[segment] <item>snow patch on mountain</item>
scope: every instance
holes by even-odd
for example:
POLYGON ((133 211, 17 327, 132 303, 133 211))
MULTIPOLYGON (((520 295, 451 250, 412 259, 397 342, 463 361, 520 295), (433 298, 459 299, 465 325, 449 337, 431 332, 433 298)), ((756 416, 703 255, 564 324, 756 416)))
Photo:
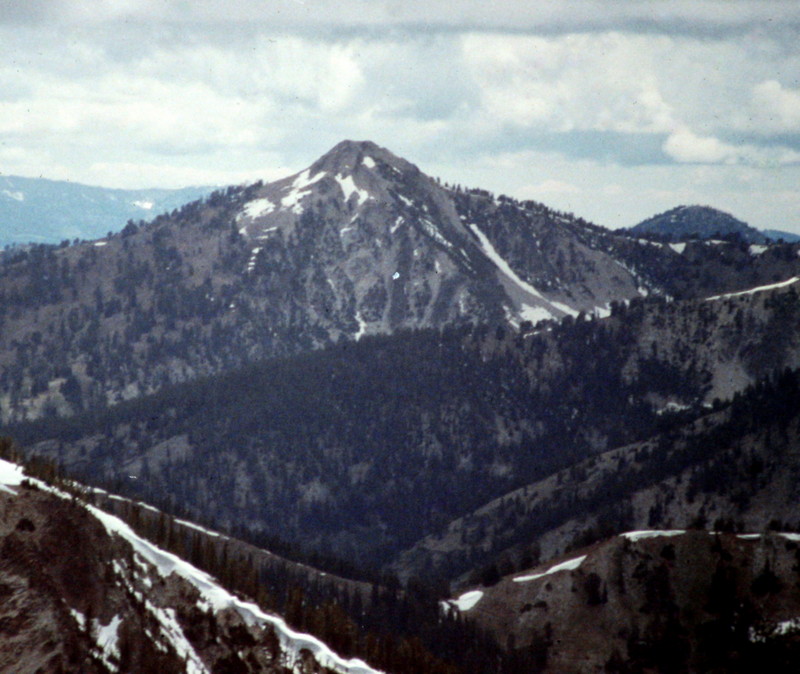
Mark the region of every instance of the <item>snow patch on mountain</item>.
POLYGON ((21 202, 25 200, 25 195, 21 192, 17 191, 3 190, 1 193, 5 196, 13 200, 21 202))
POLYGON ((70 608, 70 613, 78 625, 81 630, 86 630, 86 616, 82 613, 74 608, 70 608))
POLYGON ((4 491, 11 494, 16 495, 17 493, 13 487, 19 486, 25 478, 22 467, 4 460, 0 460, 0 490, 4 491))
POLYGON ((610 302, 608 302, 603 305, 597 306, 591 311, 596 317, 601 319, 609 317, 611 314, 611 309, 610 302))
POLYGON ((104 626, 97 619, 92 622, 92 631, 95 636, 95 641, 99 650, 99 655, 104 664, 112 671, 118 671, 116 664, 120 656, 118 645, 118 629, 122 621, 121 616, 114 616, 109 624, 104 626))
MULTIPOLYGON (((468 224, 469 228, 475 233, 485 254, 495 265, 503 275, 525 293, 553 308, 558 312, 573 316, 577 316, 579 312, 562 303, 548 299, 534 287, 522 279, 510 266, 507 262, 496 250, 485 234, 474 224, 468 224)), ((523 303, 523 310, 530 315, 540 315, 546 318, 553 318, 556 314, 543 307, 536 307, 523 303), (532 312, 537 308, 550 315, 546 316, 541 312, 532 312)))
POLYGON ((370 169, 374 169, 376 167, 376 163, 371 157, 367 156, 365 156, 362 161, 362 162, 366 167, 370 169))
POLYGON ((312 185, 325 177, 327 173, 323 171, 318 172, 312 177, 310 177, 310 169, 306 169, 299 173, 289 188, 289 192, 281 199, 281 207, 288 209, 297 214, 302 213, 302 207, 299 202, 312 185))
POLYGON ((505 260, 497 252, 492 244, 483 232, 474 224, 469 224, 470 229, 476 234, 485 253, 501 272, 523 290, 537 298, 544 300, 544 296, 532 286, 519 277, 505 260))
POLYGON ((520 576, 513 578, 513 582, 520 583, 527 582, 549 575, 562 571, 573 570, 579 568, 587 556, 583 554, 583 556, 566 561, 551 567, 547 570, 541 573, 520 576))
POLYGON ((272 212, 275 210, 275 204, 266 198, 258 198, 246 203, 237 217, 237 220, 244 218, 254 219, 263 216, 272 212))
POLYGON ((463 594, 456 599, 451 601, 450 604, 462 612, 470 610, 475 607, 485 594, 479 590, 472 590, 463 594))
POLYGON ((368 324, 363 318, 360 312, 358 310, 356 313, 356 320, 359 326, 358 331, 354 335, 354 340, 359 341, 366 333, 368 324))
POLYGON ((534 324, 542 320, 553 319, 555 316, 543 307, 539 306, 535 307, 523 303, 519 312, 521 320, 525 321, 529 321, 534 324))
POLYGON ((249 273, 253 271, 255 267, 257 257, 261 250, 261 247, 255 247, 252 251, 249 259, 247 265, 246 271, 249 273))
POLYGON ((259 240, 265 240, 270 238, 274 233, 280 229, 278 226, 273 226, 271 227, 267 227, 262 230, 262 234, 256 237, 259 240))
POLYGON ((345 202, 349 202, 351 197, 355 194, 357 197, 357 206, 359 206, 370 198, 369 192, 358 187, 351 175, 344 176, 338 173, 335 177, 344 195, 345 202))
POLYGON ((137 200, 132 202, 134 206, 135 206, 144 210, 152 210, 155 205, 153 201, 137 200))
POLYGON ((427 234, 437 242, 447 248, 452 248, 453 244, 444 237, 430 220, 423 218, 420 223, 427 234))
POLYGON ((713 296, 706 298, 706 301, 712 301, 753 294, 785 287, 792 285, 800 281, 800 277, 793 277, 788 280, 769 285, 759 286, 748 290, 736 292, 713 296))
POLYGON ((682 535, 687 532, 684 530, 643 530, 639 531, 633 531, 624 533, 619 536, 630 541, 637 541, 645 539, 661 537, 669 537, 682 535))
POLYGON ((794 633, 800 631, 800 618, 794 618, 789 620, 778 623, 775 628, 775 635, 782 635, 794 633))
POLYGON ((153 605, 150 601, 145 601, 145 605, 148 611, 155 619, 159 625, 161 633, 168 641, 180 658, 186 661, 186 674, 207 674, 209 671, 185 635, 178 621, 173 609, 162 609, 153 605))

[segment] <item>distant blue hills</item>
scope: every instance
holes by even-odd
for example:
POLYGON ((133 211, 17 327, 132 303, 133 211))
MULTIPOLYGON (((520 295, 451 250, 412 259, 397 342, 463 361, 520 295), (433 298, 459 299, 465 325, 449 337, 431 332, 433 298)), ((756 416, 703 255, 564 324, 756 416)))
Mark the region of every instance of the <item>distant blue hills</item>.
POLYGON ((47 179, 0 175, 0 246, 31 243, 58 243, 64 240, 90 240, 106 236, 109 231, 116 232, 123 228, 127 221, 150 220, 156 216, 203 197, 213 191, 213 187, 190 187, 178 189, 143 189, 135 190, 113 189, 47 179))
MULTIPOLYGON (((98 187, 65 181, 0 175, 0 247, 32 243, 59 243, 65 240, 93 240, 122 229, 127 221, 148 221, 159 215, 206 196, 217 188, 209 186, 195 186, 176 189, 159 188, 131 190, 98 187)), ((635 235, 652 236, 668 241, 679 241, 694 238, 708 239, 717 236, 738 236, 749 243, 762 244, 782 240, 791 243, 800 241, 800 235, 778 230, 759 230, 725 212, 706 206, 677 206, 625 230, 635 235)))
POLYGON ((632 227, 626 231, 636 235, 653 236, 669 242, 684 241, 691 238, 707 239, 733 236, 752 244, 765 244, 783 239, 787 243, 800 241, 800 236, 795 234, 778 230, 759 230, 725 212, 708 206, 684 205, 653 216, 632 227))

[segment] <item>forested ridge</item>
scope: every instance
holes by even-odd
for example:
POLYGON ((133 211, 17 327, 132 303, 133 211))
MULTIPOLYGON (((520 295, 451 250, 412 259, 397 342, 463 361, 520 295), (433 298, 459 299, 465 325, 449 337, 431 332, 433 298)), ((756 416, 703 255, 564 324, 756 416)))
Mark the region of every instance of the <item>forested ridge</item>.
POLYGON ((796 478, 800 471, 796 450, 800 432, 800 371, 786 369, 756 383, 727 403, 719 402, 710 410, 675 412, 661 418, 656 434, 648 439, 590 457, 546 478, 506 494, 474 512, 451 522, 446 531, 435 534, 401 555, 396 567, 411 573, 452 577, 463 573, 462 583, 486 583, 567 550, 582 547, 626 530, 692 528, 742 532, 765 530, 799 531, 800 520, 793 505, 799 495, 796 478))
MULTIPOLYGON (((118 479, 121 490, 157 503, 167 497, 195 517, 217 512, 218 524, 240 526, 296 540, 319 549, 332 549, 353 559, 386 561, 387 555, 495 495, 565 466, 585 454, 584 440, 591 435, 613 445, 646 436, 657 416, 643 401, 628 402, 636 389, 622 381, 618 364, 611 356, 584 363, 583 355, 564 352, 564 373, 575 387, 558 387, 548 379, 532 390, 532 380, 505 348, 490 357, 480 355, 479 343, 497 336, 450 329, 371 338, 294 359, 262 363, 232 374, 162 391, 151 398, 120 405, 103 413, 8 428, 26 448, 43 439, 55 439, 40 448, 89 478, 118 479), (161 441, 181 437, 192 451, 182 456, 180 448, 152 453, 161 441), (127 479, 135 463, 137 480, 127 479)), ((612 348, 612 339, 599 337, 594 349, 612 348)))
POLYGON ((613 307, 609 319, 582 317, 542 326, 534 333, 486 326, 410 331, 341 343, 322 351, 254 364, 238 371, 163 390, 153 396, 66 419, 49 419, 8 428, 26 450, 51 457, 86 479, 106 481, 123 493, 180 509, 184 515, 266 540, 280 539, 305 548, 307 553, 330 553, 376 569, 425 536, 444 530, 448 523, 513 490, 562 471, 594 455, 658 435, 675 415, 663 413, 671 405, 696 419, 720 387, 718 371, 730 372, 730 363, 754 380, 777 368, 798 362, 794 327, 800 318, 793 287, 779 291, 706 302, 669 302, 656 298, 613 307))
MULTIPOLYGON (((655 501, 648 515, 650 527, 689 527, 744 532, 752 529, 737 519, 735 509, 713 521, 706 517, 696 517, 690 522, 669 520, 668 500, 686 498, 702 506, 727 498, 744 514, 748 499, 774 484, 774 477, 787 470, 794 475, 800 468, 793 456, 800 427, 800 370, 786 370, 756 383, 727 403, 717 403, 714 410, 685 411, 657 417, 658 435, 614 456, 610 466, 603 466, 603 456, 591 458, 564 472, 558 496, 525 513, 523 529, 516 528, 506 512, 495 521, 503 521, 504 546, 515 541, 506 537, 511 531, 518 541, 536 541, 553 523, 583 513, 599 512, 598 524, 573 541, 575 548, 639 526, 631 512, 620 507, 634 491, 664 483, 676 475, 684 475, 685 492, 661 492, 666 501, 655 501), (592 477, 598 469, 607 476, 599 485, 592 477)), ((534 639, 528 647, 501 650, 491 639, 453 612, 442 613, 437 601, 445 590, 412 578, 404 588, 389 576, 375 579, 369 592, 348 589, 332 578, 329 583, 283 565, 264 565, 224 542, 178 525, 170 516, 127 502, 116 510, 140 533, 216 575, 227 586, 257 599, 262 606, 280 613, 296 628, 312 632, 346 655, 356 655, 387 671, 454 672, 496 672, 537 671, 548 663, 546 641, 534 639)), ((507 553, 492 567, 484 567, 472 580, 492 586, 502 576, 537 564, 535 551, 520 555, 507 553)), ((738 647, 729 644, 709 661, 742 651, 750 657, 761 651, 783 663, 783 643, 747 649, 737 641, 738 647)), ((64 485, 53 462, 33 460, 30 472, 64 485)), ((657 651, 641 650, 633 632, 629 656, 615 662, 649 662, 657 651)), ((773 519, 768 526, 780 531, 800 530, 800 520, 773 519)), ((717 639, 699 632, 675 636, 680 641, 717 639)), ((656 588, 651 601, 666 601, 656 588)), ((512 498, 508 503, 518 510, 520 503, 512 498)), ((652 586, 660 589, 659 581, 653 576, 652 586)), ((667 639, 652 633, 648 639, 667 639)), ((639 581, 650 583, 643 574, 639 581)))

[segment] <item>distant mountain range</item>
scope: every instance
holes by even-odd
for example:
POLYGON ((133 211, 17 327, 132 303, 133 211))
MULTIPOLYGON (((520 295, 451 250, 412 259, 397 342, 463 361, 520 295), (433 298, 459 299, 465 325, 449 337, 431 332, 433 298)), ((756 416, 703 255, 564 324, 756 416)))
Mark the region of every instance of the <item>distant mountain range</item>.
POLYGON ((112 189, 61 181, 0 175, 0 247, 10 244, 45 243, 58 243, 64 240, 92 240, 122 229, 128 220, 145 221, 207 195, 214 188, 204 187, 190 187, 179 189, 148 189, 134 190, 112 189))
MULTIPOLYGON (((159 188, 132 190, 105 188, 43 178, 30 178, 0 174, 0 247, 10 244, 45 243, 59 243, 65 240, 93 240, 120 231, 127 221, 147 221, 210 194, 216 188, 203 186, 168 189, 159 188)), ((736 236, 749 243, 760 244, 782 240, 786 242, 800 242, 800 235, 775 229, 759 231, 728 213, 708 206, 680 206, 647 219, 626 230, 635 235, 654 236, 664 241, 677 242, 693 238, 706 239, 736 236)))
MULTIPOLYGON (((597 671, 644 671, 664 659, 670 671, 742 671, 762 655, 774 672, 795 655, 799 599, 790 566, 799 560, 795 538, 723 538, 708 532, 800 531, 798 448, 800 441, 800 244, 759 239, 745 224, 707 208, 683 207, 662 216, 658 231, 686 225, 681 234, 608 230, 542 204, 445 184, 372 142, 343 141, 299 173, 274 182, 229 187, 91 241, 23 245, 0 252, 0 422, 33 466, 61 465, 73 475, 114 490, 121 515, 132 498, 260 545, 274 545, 304 560, 336 555, 375 581, 368 598, 359 586, 314 576, 314 599, 272 579, 296 625, 314 625, 342 655, 358 655, 385 672, 480 672, 581 671, 581 657, 597 671), (499 637, 492 647, 470 623, 449 624, 431 601, 451 589, 486 592, 448 602, 469 619, 469 600, 484 627, 499 637), (696 556, 684 539, 614 538, 625 530, 705 528, 696 556), (587 637, 592 653, 581 654, 579 626, 589 614, 598 618, 587 637), (571 552, 604 539, 595 552, 571 552), (386 631, 403 636, 389 647, 386 631), (372 625, 357 639, 355 625, 372 625)), ((221 577, 255 582, 258 571, 232 560, 213 532, 202 542, 184 522, 176 535, 158 512, 148 520, 155 534, 198 560, 213 559, 221 577)), ((43 520, 27 517, 34 525, 6 522, 9 550, 43 520)), ((113 617, 108 611, 85 621, 99 633, 113 617)), ((202 618, 201 637, 221 628, 202 618)), ((255 636, 237 628, 236 648, 255 636)), ((217 653, 209 636, 198 648, 217 653)), ((334 574, 348 565, 330 560, 334 574)))
POLYGON ((727 213, 708 206, 691 205, 693 206, 680 206, 647 219, 627 230, 634 235, 654 236, 661 240, 669 242, 681 242, 693 238, 705 240, 735 237, 744 242, 761 245, 782 240, 789 242, 800 241, 800 236, 787 232, 776 230, 760 231, 727 213))
POLYGON ((769 229, 767 230, 763 230, 763 234, 765 235, 773 241, 777 242, 782 240, 788 243, 795 243, 800 241, 800 235, 779 230, 769 229))
POLYGON ((110 237, 77 245, 32 247, 0 253, 0 369, 0 419, 12 420, 85 409, 154 392, 164 385, 225 371, 260 359, 297 353, 375 334, 393 334, 402 329, 484 324, 516 326, 589 314, 608 315, 613 304, 651 295, 678 298, 699 297, 749 288, 793 275, 797 260, 781 248, 751 250, 705 243, 661 244, 606 230, 537 203, 442 185, 409 162, 370 142, 344 141, 300 173, 272 183, 230 187, 156 218, 142 227, 132 223, 110 237))

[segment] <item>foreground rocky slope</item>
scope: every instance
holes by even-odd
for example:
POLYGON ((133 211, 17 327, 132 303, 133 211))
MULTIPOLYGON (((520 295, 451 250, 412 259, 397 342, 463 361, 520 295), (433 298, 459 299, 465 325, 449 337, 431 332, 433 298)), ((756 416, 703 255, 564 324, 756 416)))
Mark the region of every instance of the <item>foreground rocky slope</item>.
POLYGON ((800 534, 727 534, 678 530, 630 532, 500 580, 491 586, 467 591, 445 605, 447 610, 460 612, 490 630, 511 649, 529 649, 538 654, 537 666, 531 671, 550 672, 700 672, 795 672, 800 652, 800 534))
POLYGON ((257 605, 234 597, 209 576, 141 538, 119 520, 36 479, 25 478, 20 468, 0 459, 0 663, 0 671, 28 672, 45 671, 120 672, 137 671, 187 672, 258 672, 318 671, 364 674, 374 671, 358 660, 343 660, 316 638, 291 631, 281 618, 262 612, 257 605))

